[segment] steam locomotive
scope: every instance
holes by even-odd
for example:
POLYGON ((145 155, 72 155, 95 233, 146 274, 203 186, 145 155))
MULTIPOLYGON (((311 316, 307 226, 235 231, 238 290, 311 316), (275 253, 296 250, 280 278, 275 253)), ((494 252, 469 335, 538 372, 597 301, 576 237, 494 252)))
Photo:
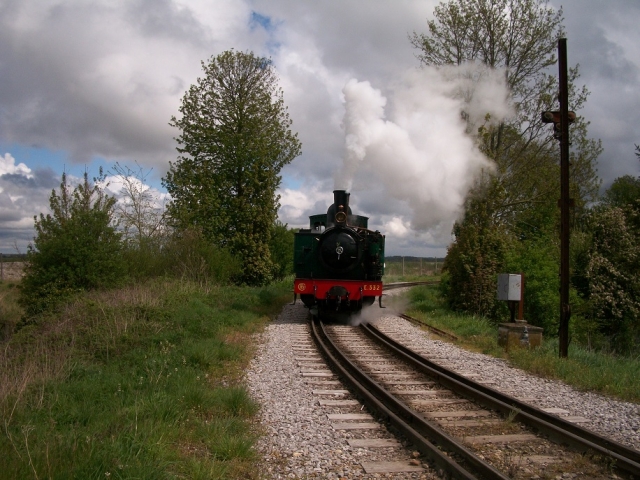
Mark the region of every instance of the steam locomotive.
POLYGON ((326 214, 311 215, 309 229, 301 229, 295 234, 294 245, 294 269, 296 277, 294 283, 294 302, 298 294, 313 316, 349 315, 360 311, 364 306, 373 304, 376 298, 381 302, 383 287, 385 237, 378 231, 368 230, 368 217, 353 215, 349 205, 350 194, 343 190, 334 190, 334 202, 328 209, 326 214))

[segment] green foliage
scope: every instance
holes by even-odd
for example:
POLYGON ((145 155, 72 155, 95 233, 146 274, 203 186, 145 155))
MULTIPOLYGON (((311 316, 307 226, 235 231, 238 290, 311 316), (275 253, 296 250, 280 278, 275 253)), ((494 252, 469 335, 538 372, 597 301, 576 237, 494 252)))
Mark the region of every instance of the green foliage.
POLYGON ((182 132, 177 138, 179 157, 162 181, 173 199, 167 208, 173 224, 181 230, 193 225, 199 229, 207 240, 220 247, 227 248, 243 262, 243 273, 239 281, 255 285, 264 284, 272 278, 274 267, 269 248, 270 236, 276 217, 279 199, 275 193, 281 182, 279 171, 301 153, 297 135, 290 132, 291 122, 270 60, 250 53, 227 51, 202 64, 205 75, 189 88, 182 101, 180 118, 172 117, 171 124, 182 132))
POLYGON ((164 264, 163 269, 173 277, 197 282, 201 284, 227 284, 243 275, 241 261, 226 248, 218 247, 205 238, 198 230, 191 228, 176 233, 162 250, 161 258, 164 264))
POLYGON ((269 246, 271 258, 274 264, 274 279, 281 279, 294 273, 293 265, 294 257, 293 251, 294 249, 294 236, 297 229, 288 229, 286 225, 277 220, 272 227, 269 246))
POLYGON ((497 274, 503 271, 509 244, 505 229, 496 224, 491 216, 490 206, 485 200, 484 192, 482 196, 470 198, 466 204, 467 208, 463 220, 455 225, 453 231, 456 240, 449 246, 443 268, 447 273, 447 280, 443 285, 443 289, 446 285, 446 297, 452 310, 473 312, 483 316, 495 316, 499 305, 496 299, 496 290, 497 274))
POLYGON ((27 316, 32 316, 54 307, 63 299, 79 291, 113 286, 123 281, 125 268, 121 254, 120 236, 112 222, 115 199, 105 194, 98 182, 105 179, 100 171, 100 176, 92 186, 85 172, 84 180, 72 192, 63 173, 59 192, 53 191, 50 197, 50 206, 52 213, 35 218, 36 238, 28 248, 27 261, 21 286, 21 301, 27 316))
POLYGON ((142 239, 140 243, 134 242, 126 242, 123 248, 122 255, 126 263, 129 278, 135 281, 142 281, 157 277, 164 277, 182 279, 194 281, 204 285, 226 285, 242 277, 242 264, 237 257, 230 252, 228 248, 222 248, 210 243, 196 228, 189 228, 185 230, 176 230, 170 236, 167 232, 165 239, 159 237, 142 239))
POLYGON ((168 248, 171 243, 170 239, 163 239, 163 242, 158 239, 142 239, 140 243, 135 242, 125 241, 123 246, 122 255, 127 266, 128 277, 134 282, 142 281, 151 278, 162 276, 173 276, 175 270, 170 258, 171 254, 168 248))
POLYGON ((603 197, 603 202, 606 206, 625 208, 632 208, 638 199, 640 199, 640 178, 634 177, 630 175, 626 175, 621 177, 616 178, 603 197))
POLYGON ((612 340, 612 350, 628 353, 636 349, 640 338, 640 244, 638 240, 640 232, 640 201, 634 209, 625 210, 618 207, 607 207, 594 210, 590 223, 592 239, 585 274, 588 285, 587 293, 592 316, 599 325, 599 331, 612 340))
POLYGON ((549 241, 546 237, 518 242, 509 253, 506 265, 506 271, 514 273, 523 273, 525 281, 524 296, 524 317, 530 324, 542 327, 546 335, 555 335, 558 329, 559 313, 559 288, 560 284, 558 275, 559 257, 559 250, 556 242, 549 241))
MULTIPOLYGON (((465 217, 454 226, 455 241, 449 249, 446 264, 448 272, 443 288, 452 307, 459 310, 500 318, 505 308, 495 300, 496 274, 522 270, 527 279, 525 308, 527 319, 555 333, 555 319, 557 315, 557 259, 559 176, 559 143, 550 135, 549 128, 540 121, 540 112, 557 109, 558 76, 549 73, 549 68, 556 63, 557 39, 563 36, 563 12, 550 7, 548 0, 447 0, 434 9, 434 19, 428 22, 428 33, 414 33, 410 39, 424 65, 461 65, 467 62, 477 62, 491 68, 503 68, 514 115, 499 125, 479 127, 477 139, 481 150, 495 162, 495 171, 483 174, 467 199, 465 217)), ((575 203, 574 218, 581 222, 586 214, 587 205, 597 197, 600 183, 595 166, 602 147, 600 142, 587 138, 588 122, 579 116, 571 127, 571 164, 570 193, 575 203)), ((568 71, 570 109, 577 111, 582 108, 589 94, 587 88, 575 86, 580 73, 576 66, 568 71)))

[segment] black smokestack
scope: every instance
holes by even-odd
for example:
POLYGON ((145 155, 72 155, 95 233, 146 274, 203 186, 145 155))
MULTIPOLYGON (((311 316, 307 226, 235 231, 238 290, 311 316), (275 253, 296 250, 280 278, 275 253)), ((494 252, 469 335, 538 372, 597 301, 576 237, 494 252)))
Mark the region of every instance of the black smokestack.
POLYGON ((349 201, 350 193, 347 193, 346 190, 334 190, 334 203, 329 208, 327 212, 327 228, 336 225, 346 225, 350 215, 352 214, 349 206, 349 201))
POLYGON ((336 207, 336 212, 341 210, 348 214, 349 212, 349 201, 350 193, 347 193, 346 190, 333 190, 334 198, 334 204, 336 207))

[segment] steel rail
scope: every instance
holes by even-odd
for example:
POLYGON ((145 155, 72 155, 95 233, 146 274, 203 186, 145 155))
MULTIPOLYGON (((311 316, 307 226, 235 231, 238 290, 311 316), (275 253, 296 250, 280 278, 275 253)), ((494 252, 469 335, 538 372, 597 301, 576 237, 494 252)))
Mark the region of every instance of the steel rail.
POLYGON ((311 323, 312 336, 333 370, 337 372, 369 409, 376 412, 381 417, 388 420, 394 427, 412 441, 419 450, 440 468, 457 479, 494 479, 505 480, 509 478, 484 461, 439 428, 411 409, 377 383, 344 355, 327 333, 322 322, 313 319, 311 323), (460 458, 479 473, 479 478, 461 466, 432 443, 431 439, 443 449, 460 458), (322 334, 319 333, 317 323, 322 334))
POLYGON ((434 363, 389 337, 369 323, 360 325, 372 339, 388 348, 427 374, 435 378, 444 385, 490 409, 499 411, 506 416, 516 414, 513 418, 555 439, 582 451, 591 450, 615 460, 615 467, 640 478, 640 452, 567 421, 552 415, 503 393, 469 379, 434 363))
POLYGON ((390 290, 421 285, 435 285, 439 283, 439 280, 429 280, 431 281, 426 281, 404 282, 398 282, 383 284, 383 290, 390 290))
POLYGON ((419 326, 427 328, 430 331, 442 337, 448 338, 451 340, 457 341, 458 337, 450 333, 416 319, 405 314, 399 314, 398 316, 419 326))

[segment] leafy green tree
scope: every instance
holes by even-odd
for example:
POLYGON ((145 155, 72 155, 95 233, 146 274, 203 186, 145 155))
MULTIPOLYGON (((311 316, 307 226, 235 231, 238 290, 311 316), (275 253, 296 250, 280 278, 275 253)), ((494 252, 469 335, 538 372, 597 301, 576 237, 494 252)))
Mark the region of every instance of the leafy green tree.
MULTIPOLYGON (((524 210, 545 202, 558 191, 556 174, 559 155, 558 144, 549 133, 549 127, 540 122, 541 111, 555 109, 556 94, 558 89, 557 76, 549 74, 549 68, 556 63, 557 39, 563 35, 563 13, 548 6, 548 0, 451 0, 435 8, 433 20, 428 21, 428 34, 412 33, 411 44, 419 50, 418 57, 423 65, 460 65, 467 62, 477 62, 492 68, 502 68, 515 111, 515 116, 495 127, 481 129, 481 146, 484 152, 497 163, 496 177, 504 189, 502 205, 496 204, 497 214, 506 220, 524 210)), ((600 142, 586 139, 588 122, 579 117, 571 128, 573 148, 571 154, 574 198, 580 206, 594 199, 600 186, 595 167, 595 161, 601 150, 600 142)), ((579 75, 577 67, 569 71, 571 110, 579 110, 584 104, 589 93, 586 88, 578 89, 574 84, 579 75)))
POLYGON ((586 270, 586 277, 588 281, 588 297, 593 316, 600 327, 600 331, 611 340, 612 349, 627 354, 637 347, 637 340, 640 336, 640 244, 638 240, 640 233, 640 199, 632 210, 618 207, 606 207, 595 211, 592 218, 592 242, 586 270))
POLYGON ((603 197, 603 204, 613 207, 628 208, 633 208, 637 200, 640 200, 640 178, 629 175, 624 175, 624 176, 616 178, 603 197))
POLYGON ((164 274, 196 282, 202 285, 217 284, 227 284, 239 276, 242 270, 241 262, 225 248, 221 248, 208 241, 196 228, 189 228, 185 230, 175 231, 165 244, 159 257, 160 261, 164 264, 164 274))
POLYGON ((455 241, 449 246, 443 267, 447 274, 447 280, 443 285, 445 295, 451 308, 455 310, 468 311, 491 317, 495 315, 499 306, 496 300, 496 287, 497 273, 504 267, 509 246, 509 238, 502 227, 492 219, 492 209, 490 204, 478 199, 492 197, 485 192, 475 190, 467 200, 464 218, 455 224, 453 230, 455 241))
POLYGON ((526 239, 515 244, 514 248, 508 252, 506 264, 506 270, 515 273, 524 272, 525 287, 524 292, 524 318, 528 323, 538 326, 543 327, 546 332, 555 333, 558 329, 559 318, 558 311, 558 293, 560 285, 558 273, 559 257, 558 241, 551 241, 547 238, 540 236, 526 239))
MULTIPOLYGON (((640 338, 640 241, 640 179, 630 175, 626 175, 615 179, 603 196, 601 204, 591 209, 580 233, 582 238, 576 256, 573 282, 578 288, 579 293, 585 301, 581 313, 592 330, 597 330, 592 337, 600 346, 605 345, 617 352, 632 353, 640 338)), ((636 156, 640 157, 640 147, 636 146, 636 156)))
POLYGON ((85 172, 84 181, 72 191, 63 173, 59 192, 53 191, 50 197, 51 214, 34 217, 36 234, 34 241, 28 248, 25 272, 21 285, 21 301, 28 317, 44 311, 74 292, 118 285, 125 277, 126 267, 120 254, 122 249, 121 236, 113 222, 115 199, 106 195, 99 184, 105 180, 101 171, 99 176, 91 185, 85 172))
POLYGON ((243 272, 241 281, 250 284, 263 284, 271 279, 274 269, 269 247, 272 226, 276 220, 279 197, 275 194, 281 180, 279 171, 300 154, 301 146, 296 134, 291 131, 291 121, 284 104, 282 90, 278 88, 276 74, 270 60, 250 53, 227 51, 202 64, 205 75, 189 88, 182 100, 181 118, 172 117, 170 124, 182 132, 177 138, 179 157, 162 181, 173 199, 167 210, 177 228, 197 227, 209 241, 218 246, 226 248, 243 261, 243 272))
POLYGON ((294 249, 294 235, 297 229, 288 229, 286 225, 277 220, 272 227, 270 243, 270 253, 275 265, 274 276, 277 279, 281 279, 288 275, 293 273, 294 249))

